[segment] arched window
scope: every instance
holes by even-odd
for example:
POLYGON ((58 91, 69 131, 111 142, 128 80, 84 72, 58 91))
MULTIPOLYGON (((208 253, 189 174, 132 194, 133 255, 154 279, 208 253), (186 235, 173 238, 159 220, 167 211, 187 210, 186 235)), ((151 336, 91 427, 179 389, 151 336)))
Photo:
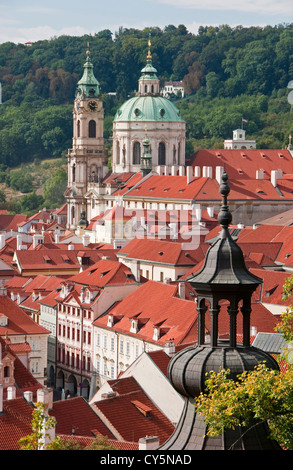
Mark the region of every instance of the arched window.
POLYGON ((75 208, 73 205, 71 208, 71 215, 72 223, 74 221, 75 217, 75 208))
POLYGON ((5 366, 4 369, 4 377, 6 378, 10 377, 10 368, 9 366, 5 366))
POLYGON ((134 142, 133 147, 133 164, 140 164, 141 153, 141 149, 140 144, 139 142, 134 142))
POLYGON ((165 144, 162 142, 159 143, 158 156, 158 165, 165 165, 166 163, 166 155, 165 144))
POLYGON ((96 136, 96 122, 94 120, 90 120, 92 121, 89 121, 89 137, 91 138, 95 138, 96 136))
POLYGON ((80 122, 78 119, 77 124, 77 137, 80 137, 80 122))
POLYGON ((75 163, 72 168, 72 181, 75 182, 76 174, 76 168, 75 163))

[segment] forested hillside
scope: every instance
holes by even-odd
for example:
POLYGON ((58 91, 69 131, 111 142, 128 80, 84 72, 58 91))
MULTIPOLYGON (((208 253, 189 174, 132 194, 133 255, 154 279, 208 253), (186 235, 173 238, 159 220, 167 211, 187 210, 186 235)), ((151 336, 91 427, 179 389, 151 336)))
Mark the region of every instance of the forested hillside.
POLYGON ((256 139, 258 147, 279 148, 288 145, 288 135, 293 132, 292 116, 287 99, 289 81, 293 79, 293 24, 263 27, 201 27, 197 35, 189 33, 184 25, 140 30, 122 28, 113 34, 106 29, 92 36, 75 37, 64 36, 34 43, 30 46, 8 43, 0 44, 0 76, 3 103, 0 107, 0 163, 3 169, 17 166, 21 163, 64 155, 71 145, 72 129, 72 105, 77 82, 82 76, 85 53, 89 42, 96 77, 100 83, 103 95, 105 111, 105 137, 110 149, 112 120, 118 105, 137 90, 137 82, 147 54, 147 41, 151 36, 153 63, 161 80, 184 80, 187 96, 184 100, 175 100, 187 124, 187 154, 200 147, 222 147, 224 139, 231 138, 233 129, 241 126, 242 116, 249 121, 245 126, 247 137, 256 139), (116 96, 108 95, 109 92, 117 92, 116 96))

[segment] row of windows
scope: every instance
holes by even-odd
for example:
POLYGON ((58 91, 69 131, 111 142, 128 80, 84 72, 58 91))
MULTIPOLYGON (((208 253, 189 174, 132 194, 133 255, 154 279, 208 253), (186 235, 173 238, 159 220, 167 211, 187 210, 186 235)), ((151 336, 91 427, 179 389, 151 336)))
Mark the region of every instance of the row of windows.
POLYGON ((86 319, 91 320, 92 318, 92 312, 89 310, 82 310, 82 309, 70 306, 67 306, 63 304, 59 304, 58 310, 61 312, 69 314, 75 316, 80 317, 82 312, 83 312, 83 318, 86 319))
MULTIPOLYGON (((76 328, 64 325, 59 324, 58 327, 58 333, 60 338, 62 337, 67 339, 72 340, 79 342, 80 340, 80 328, 76 328)), ((86 344, 91 345, 91 332, 89 331, 83 331, 83 343, 86 344)))
MULTIPOLYGON (((137 141, 133 143, 132 152, 132 164, 137 165, 141 163, 141 146, 140 142, 137 141)), ((166 147, 164 142, 160 142, 159 144, 158 151, 158 165, 161 166, 166 165, 166 147)), ((173 150, 173 164, 177 164, 180 165, 180 144, 179 142, 178 149, 178 155, 176 160, 176 148, 174 145, 173 150)), ((117 142, 117 164, 121 163, 121 157, 120 146, 119 142, 117 142)), ((125 150, 123 147, 122 154, 124 155, 125 154, 125 150)))
POLYGON ((69 351, 65 351, 64 348, 58 347, 57 352, 57 361, 69 367, 75 368, 78 369, 82 368, 85 371, 91 371, 91 358, 89 357, 83 356, 81 361, 80 356, 81 355, 69 351))
MULTIPOLYGON (((107 335, 102 335, 99 331, 97 334, 97 345, 98 347, 102 347, 104 349, 108 349, 108 345, 110 351, 114 351, 115 349, 115 338, 113 335, 110 339, 110 343, 107 335)), ((119 353, 122 354, 130 355, 130 343, 129 341, 125 341, 122 339, 120 339, 119 344, 119 353)), ((135 357, 138 357, 139 353, 139 343, 135 344, 135 357)))
MULTIPOLYGON (((132 163, 136 165, 140 164, 141 160, 141 146, 140 142, 135 142, 133 143, 132 154, 132 163)), ((166 163, 166 149, 164 141, 159 143, 158 152, 158 165, 165 165, 166 163)), ((117 164, 123 163, 121 161, 120 145, 117 141, 117 164)), ((125 149, 123 149, 121 154, 125 154, 125 149)))

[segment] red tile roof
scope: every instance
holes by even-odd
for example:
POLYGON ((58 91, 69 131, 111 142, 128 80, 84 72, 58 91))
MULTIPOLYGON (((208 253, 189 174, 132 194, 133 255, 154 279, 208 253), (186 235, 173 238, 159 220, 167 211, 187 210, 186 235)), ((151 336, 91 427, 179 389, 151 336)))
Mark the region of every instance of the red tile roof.
POLYGON ((4 401, 3 408, 4 406, 4 414, 0 416, 0 450, 21 450, 18 441, 23 437, 32 433, 31 423, 33 408, 23 397, 19 397, 12 400, 4 401))
POLYGON ((6 295, 0 295, 0 312, 5 314, 8 318, 8 325, 4 326, 0 326, 0 336, 4 337, 7 333, 9 337, 10 335, 43 334, 49 334, 49 331, 36 323, 16 304, 6 295))
POLYGON ((201 245, 197 248, 192 250, 183 249, 181 243, 161 240, 157 239, 142 238, 134 238, 119 251, 117 256, 125 256, 129 259, 135 259, 164 264, 168 264, 180 266, 185 266, 194 265, 201 261, 204 258, 207 246, 205 245, 201 245))
POLYGON ((199 167, 208 166, 213 168, 213 179, 215 176, 215 168, 222 165, 229 176, 229 181, 233 181, 246 179, 255 179, 257 170, 264 169, 264 179, 269 179, 271 175, 272 170, 282 169, 285 174, 293 174, 293 161, 290 153, 288 150, 250 149, 201 149, 196 152, 192 159, 192 167, 201 166, 199 167))
POLYGON ((53 402, 53 409, 49 411, 50 415, 55 417, 57 422, 56 427, 56 434, 62 434, 71 435, 74 433, 80 436, 87 436, 91 437, 94 435, 93 431, 102 435, 106 436, 110 439, 114 438, 113 434, 98 416, 84 398, 78 397, 53 402))
MULTIPOLYGON (((168 419, 155 405, 147 396, 137 383, 136 389, 114 397, 100 400, 91 405, 96 409, 103 414, 123 440, 130 442, 137 442, 142 438, 146 436, 155 435, 159 437, 161 443, 165 442, 175 429, 172 424, 168 419)), ((122 378, 121 381, 128 380, 122 378)))
POLYGON ((71 281, 78 284, 96 286, 101 288, 107 285, 116 285, 137 284, 132 274, 130 269, 118 261, 107 260, 103 260, 103 259, 94 264, 94 265, 75 275, 70 278, 71 281))
MULTIPOLYGON (((110 329, 129 335, 133 335, 150 342, 163 346, 167 340, 173 339, 176 345, 195 341, 197 334, 196 322, 197 316, 194 302, 177 298, 177 286, 152 281, 148 281, 118 303, 107 312, 114 316, 114 326, 110 329), (138 320, 138 332, 134 333, 130 332, 130 319, 134 318, 138 320), (155 326, 160 327, 160 336, 158 340, 153 340, 154 330, 155 326)), ((107 328, 107 314, 92 322, 95 326, 100 327, 107 328)))

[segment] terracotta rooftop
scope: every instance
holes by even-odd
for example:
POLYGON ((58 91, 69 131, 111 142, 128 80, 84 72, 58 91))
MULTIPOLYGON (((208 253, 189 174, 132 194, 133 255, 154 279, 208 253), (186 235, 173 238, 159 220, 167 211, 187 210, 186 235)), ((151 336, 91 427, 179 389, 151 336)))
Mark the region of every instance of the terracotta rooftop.
POLYGON ((117 256, 122 256, 128 259, 135 259, 164 264, 168 264, 180 266, 185 265, 187 266, 196 264, 204 258, 207 247, 206 245, 201 245, 197 248, 192 250, 183 249, 181 243, 173 242, 156 239, 142 238, 144 239, 135 238, 128 243, 118 252, 117 256))
POLYGON ((107 285, 115 285, 136 284, 135 280, 130 269, 118 261, 107 260, 103 260, 103 259, 94 264, 94 265, 75 275, 70 278, 71 281, 78 284, 96 286, 101 288, 107 285))
MULTIPOLYGON (((136 336, 147 341, 154 342, 162 346, 172 338, 175 344, 180 344, 195 341, 197 333, 196 322, 197 315, 194 302, 188 300, 184 300, 177 297, 177 286, 153 281, 148 281, 111 308, 107 313, 114 316, 114 325, 111 329, 122 333, 136 336), (131 324, 130 319, 134 319, 138 321, 138 332, 134 333, 130 331, 131 324), (153 340, 154 332, 155 327, 159 328, 160 332, 158 340, 153 340)), ((94 326, 107 328, 107 322, 108 316, 104 315, 93 322, 94 326)))
POLYGON ((4 326, 0 326, 0 336, 10 335, 43 334, 49 334, 49 331, 33 321, 25 312, 6 295, 0 295, 0 312, 5 314, 8 318, 8 324, 4 326))
MULTIPOLYGON (((172 424, 168 419, 155 405, 142 390, 137 382, 135 388, 133 385, 136 381, 132 378, 132 391, 119 394, 112 398, 108 398, 97 401, 92 404, 93 408, 97 410, 111 423, 111 427, 116 436, 120 435, 123 440, 130 442, 138 442, 141 437, 157 435, 160 439, 162 444, 171 434, 175 430, 172 424)), ((129 383, 129 379, 121 378, 122 383, 125 380, 129 383)), ((117 380, 115 385, 122 391, 122 389, 118 384, 117 380)))
POLYGON ((280 150, 258 149, 201 149, 196 152, 192 158, 192 167, 201 166, 199 167, 207 166, 213 168, 213 179, 215 176, 215 166, 224 166, 227 174, 229 174, 229 181, 256 179, 256 170, 264 170, 264 179, 269 179, 271 175, 271 171, 275 170, 282 169, 285 174, 293 174, 293 162, 292 157, 289 151, 284 149, 280 150))

